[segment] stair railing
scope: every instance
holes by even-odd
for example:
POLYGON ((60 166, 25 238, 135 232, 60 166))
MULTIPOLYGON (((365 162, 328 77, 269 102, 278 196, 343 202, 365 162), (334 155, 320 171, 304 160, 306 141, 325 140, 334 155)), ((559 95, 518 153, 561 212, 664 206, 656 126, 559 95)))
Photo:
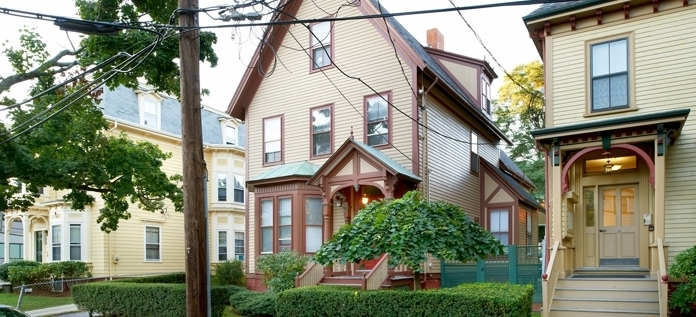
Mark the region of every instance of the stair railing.
POLYGON ((543 317, 547 317, 550 316, 550 312, 553 299, 559 275, 561 270, 558 265, 554 265, 556 260, 557 256, 558 249, 560 245, 560 241, 555 241, 546 270, 542 275, 542 282, 547 284, 543 288, 542 300, 543 302, 543 317))
POLYGON ((388 278, 388 259, 389 257, 386 253, 377 263, 371 271, 367 274, 363 276, 363 282, 362 286, 363 290, 376 290, 380 289, 385 280, 388 278))
POLYGON ((324 276, 324 270, 323 266, 318 263, 314 262, 309 262, 304 272, 300 275, 296 277, 296 287, 308 286, 312 286, 317 285, 321 281, 324 276))
POLYGON ((665 258, 663 242, 661 238, 657 238, 656 240, 658 252, 659 272, 658 284, 659 296, 659 306, 660 316, 664 317, 668 316, 669 312, 668 305, 668 280, 669 278, 666 271, 665 258))

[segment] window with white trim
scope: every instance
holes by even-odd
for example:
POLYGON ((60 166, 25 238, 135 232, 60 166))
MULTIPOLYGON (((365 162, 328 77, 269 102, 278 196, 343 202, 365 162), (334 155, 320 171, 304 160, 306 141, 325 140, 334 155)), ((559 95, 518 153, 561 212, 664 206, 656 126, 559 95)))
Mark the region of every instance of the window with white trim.
POLYGON ((155 129, 160 129, 161 123, 161 102, 155 98, 150 96, 142 95, 139 98, 140 122, 141 124, 149 127, 155 129))
POLYGON ((235 232, 234 247, 234 255, 236 260, 240 260, 242 261, 244 260, 245 242, 245 236, 244 232, 235 232))
POLYGON ((322 198, 312 197, 307 197, 305 204, 305 225, 306 229, 305 246, 305 252, 310 253, 314 253, 322 246, 322 198))
POLYGON ((223 128, 223 132, 224 144, 231 145, 236 145, 237 143, 237 128, 233 126, 224 123, 223 128))
POLYGON ((224 261, 228 260, 228 231, 218 231, 218 261, 224 261))
POLYGON ((276 117, 264 119, 264 163, 274 163, 282 161, 282 117, 276 117))
POLYGON ((217 201, 223 202, 227 201, 231 201, 237 203, 244 203, 245 194, 245 190, 244 185, 245 181, 243 176, 238 174, 232 174, 225 172, 221 172, 217 174, 217 201), (232 179, 233 185, 230 189, 228 182, 228 177, 232 179), (228 199, 229 196, 228 193, 231 189, 231 194, 232 198, 228 199))
POLYGON ((153 226, 145 226, 145 261, 161 261, 160 228, 153 226))
POLYGON ((509 225, 508 210, 490 210, 490 231, 493 236, 497 239, 504 245, 509 245, 509 225))
POLYGON ((62 238, 61 229, 61 225, 52 225, 51 229, 51 233, 52 255, 52 260, 55 261, 61 261, 61 248, 62 238))
POLYGON ((331 36, 332 32, 332 22, 321 22, 310 25, 310 35, 311 39, 310 43, 312 58, 312 69, 317 69, 331 65, 332 51, 332 40, 331 36))
POLYGON ((81 257, 82 246, 81 237, 81 224, 70 224, 69 226, 70 230, 69 234, 70 240, 70 251, 69 260, 74 261, 78 261, 82 260, 81 257))

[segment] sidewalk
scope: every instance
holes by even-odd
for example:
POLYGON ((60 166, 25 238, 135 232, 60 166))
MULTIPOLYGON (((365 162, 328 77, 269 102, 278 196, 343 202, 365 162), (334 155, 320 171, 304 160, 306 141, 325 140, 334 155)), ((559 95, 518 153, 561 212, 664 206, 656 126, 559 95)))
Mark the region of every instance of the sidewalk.
MULTIPOLYGON (((47 308, 28 311, 25 311, 26 314, 33 317, 58 316, 65 316, 64 314, 68 313, 79 312, 79 310, 75 304, 67 304, 69 305, 56 306, 47 308)), ((73 317, 82 316, 89 316, 85 311, 83 315, 75 315, 73 317)), ((72 316, 74 315, 66 315, 68 316, 72 316)))

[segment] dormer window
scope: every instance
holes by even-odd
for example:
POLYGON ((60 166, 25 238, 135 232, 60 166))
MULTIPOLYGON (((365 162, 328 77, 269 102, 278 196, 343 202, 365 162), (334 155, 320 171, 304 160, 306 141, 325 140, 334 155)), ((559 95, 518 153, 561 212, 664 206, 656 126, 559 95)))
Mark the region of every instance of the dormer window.
POLYGON ((139 101, 139 110, 140 124, 147 126, 153 129, 161 129, 161 100, 156 95, 149 93, 151 94, 141 94, 138 99, 139 101))
POLYGON ((224 144, 229 145, 236 145, 237 143, 237 131, 236 127, 227 124, 223 124, 223 132, 224 144))
POLYGON ((481 106, 482 112, 483 112, 490 116, 491 114, 491 102, 490 100, 491 96, 491 92, 490 83, 484 78, 482 78, 481 81, 481 106))

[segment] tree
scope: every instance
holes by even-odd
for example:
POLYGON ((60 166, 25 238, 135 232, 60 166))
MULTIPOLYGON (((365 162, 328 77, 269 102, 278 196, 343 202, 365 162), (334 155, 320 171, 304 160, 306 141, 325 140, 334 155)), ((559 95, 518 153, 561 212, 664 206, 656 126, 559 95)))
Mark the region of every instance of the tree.
MULTIPOLYGON (((148 84, 163 92, 179 94, 179 69, 175 60, 178 56, 178 36, 160 37, 152 32, 129 29, 113 37, 90 35, 83 38, 78 48, 66 49, 51 56, 41 37, 35 30, 23 28, 18 48, 5 46, 3 52, 12 66, 14 74, 0 77, 0 104, 11 105, 16 101, 2 95, 19 83, 29 81, 33 83, 30 95, 37 97, 32 103, 10 110, 10 119, 12 124, 9 128, 0 124, 0 211, 12 209, 25 210, 33 204, 42 186, 67 191, 63 198, 71 203, 71 209, 80 210, 95 202, 97 194, 106 202, 97 220, 105 232, 117 229, 119 221, 130 218, 128 210, 130 204, 137 204, 144 210, 165 212, 165 199, 173 202, 175 211, 182 211, 182 190, 178 183, 182 177, 178 175, 168 176, 161 171, 162 161, 171 157, 171 153, 164 153, 155 145, 145 142, 133 142, 124 134, 114 137, 105 135, 108 125, 99 108, 99 90, 82 98, 75 99, 73 93, 86 86, 93 85, 83 79, 47 93, 43 93, 57 82, 72 78, 89 67, 103 62, 122 52, 132 54, 157 40, 159 43, 147 58, 131 72, 120 72, 105 83, 109 87, 124 85, 131 88, 137 87, 139 79, 145 79, 148 84), (53 106, 70 98, 68 107, 62 110, 53 106), (19 195, 20 183, 24 184, 27 190, 25 194, 19 195)), ((119 22, 137 26, 142 16, 158 23, 169 23, 176 9, 176 1, 166 0, 75 0, 82 19, 119 22)), ((201 61, 209 61, 214 67, 218 59, 211 47, 217 40, 212 32, 201 32, 201 61)), ((115 67, 113 63, 92 74, 94 79, 115 67)))
POLYGON ((369 260, 388 253, 390 267, 402 264, 414 271, 416 288, 420 286, 421 263, 427 262, 427 254, 446 260, 468 261, 494 254, 503 254, 503 247, 496 238, 469 219, 460 207, 440 201, 428 203, 418 191, 410 191, 401 198, 388 201, 384 200, 376 201, 363 208, 350 224, 346 224, 327 242, 316 252, 314 259, 323 265, 329 265, 335 261, 356 263, 362 260, 369 260))
POLYGON ((506 76, 503 84, 499 90, 496 110, 494 111, 496 123, 507 136, 512 140, 513 146, 507 150, 511 158, 531 181, 536 186, 536 190, 532 193, 539 201, 543 201, 545 190, 545 179, 543 154, 536 149, 534 139, 529 132, 545 127, 545 102, 540 89, 544 87, 543 65, 538 61, 517 66, 510 73, 510 77, 506 76))

